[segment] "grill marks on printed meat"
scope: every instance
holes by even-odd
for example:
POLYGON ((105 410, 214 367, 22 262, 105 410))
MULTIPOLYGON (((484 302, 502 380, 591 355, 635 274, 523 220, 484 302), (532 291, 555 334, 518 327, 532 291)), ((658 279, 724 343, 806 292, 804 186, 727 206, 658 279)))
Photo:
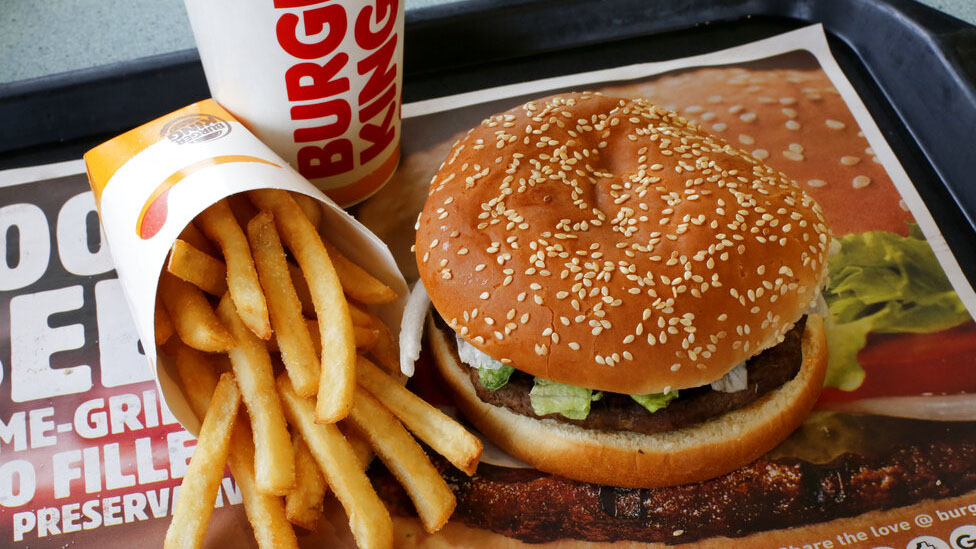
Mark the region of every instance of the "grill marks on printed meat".
MULTIPOLYGON (((911 505, 923 499, 954 497, 976 489, 976 423, 954 424, 900 420, 900 427, 911 430, 914 443, 897 446, 873 457, 847 453, 822 466, 794 458, 762 459, 722 477, 694 484, 654 489, 625 489, 577 482, 529 469, 513 469, 482 464, 471 479, 435 455, 435 463, 457 495, 458 505, 452 518, 468 525, 534 543, 566 539, 594 541, 636 540, 644 542, 687 543, 716 536, 739 537, 759 532, 855 516, 870 511, 911 505)), ((411 502, 393 477, 379 466, 370 471, 375 487, 394 513, 404 516, 415 515, 411 502)))
POLYGON ((747 405, 795 377, 801 366, 802 359, 801 340, 806 318, 804 315, 786 335, 783 342, 754 357, 747 362, 748 376, 748 388, 734 393, 725 393, 713 390, 708 386, 682 390, 677 398, 665 408, 652 414, 628 396, 607 392, 602 399, 592 403, 589 415, 584 420, 572 420, 558 413, 541 416, 534 413, 529 396, 533 383, 533 377, 516 370, 506 385, 495 391, 488 390, 479 382, 477 369, 468 367, 459 361, 466 368, 479 397, 489 404, 505 407, 518 414, 536 418, 546 418, 591 429, 610 430, 625 430, 648 434, 673 430, 703 422, 747 405))

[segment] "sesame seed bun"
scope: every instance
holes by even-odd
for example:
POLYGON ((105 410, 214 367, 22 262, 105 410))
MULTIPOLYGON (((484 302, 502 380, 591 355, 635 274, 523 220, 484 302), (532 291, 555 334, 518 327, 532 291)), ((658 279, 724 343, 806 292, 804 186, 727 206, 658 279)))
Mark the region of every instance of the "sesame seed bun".
POLYGON ((557 382, 625 394, 646 394, 703 385, 720 378, 737 364, 776 344, 810 305, 822 285, 830 236, 819 206, 788 177, 677 116, 640 99, 624 99, 583 92, 540 99, 485 120, 455 144, 433 181, 417 225, 416 254, 420 275, 435 307, 454 330, 483 352, 522 371, 557 382))
POLYGON ((648 488, 695 482, 718 476, 750 463, 774 447, 799 426, 812 408, 820 392, 826 371, 827 356, 822 317, 809 314, 802 339, 803 358, 800 370, 796 377, 747 406, 692 427, 650 435, 622 431, 616 432, 591 430, 547 419, 539 420, 516 414, 505 408, 490 405, 479 399, 469 377, 462 368, 449 338, 433 321, 428 322, 428 341, 437 365, 449 391, 462 412, 487 437, 508 453, 542 471, 581 481, 614 486, 648 488))

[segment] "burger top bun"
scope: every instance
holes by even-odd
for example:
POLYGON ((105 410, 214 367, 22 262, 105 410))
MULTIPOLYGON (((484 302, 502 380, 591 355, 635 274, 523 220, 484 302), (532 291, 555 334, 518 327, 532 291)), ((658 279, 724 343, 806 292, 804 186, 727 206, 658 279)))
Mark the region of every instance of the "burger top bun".
POLYGON ((422 279, 436 308, 457 333, 487 354, 532 375, 567 384, 627 394, 645 394, 708 384, 761 350, 774 345, 809 306, 820 290, 830 237, 818 204, 784 175, 673 114, 647 102, 585 93, 543 98, 485 120, 456 143, 431 183, 428 199, 418 220, 415 252, 422 279))

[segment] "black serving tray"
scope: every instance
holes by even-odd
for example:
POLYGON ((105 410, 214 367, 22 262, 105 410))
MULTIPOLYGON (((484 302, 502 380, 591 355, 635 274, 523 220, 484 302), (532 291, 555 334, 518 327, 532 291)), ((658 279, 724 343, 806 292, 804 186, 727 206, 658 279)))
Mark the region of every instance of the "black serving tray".
MULTIPOLYGON (((834 56, 864 101, 929 208, 971 282, 976 286, 976 160, 976 28, 911 0, 491 0, 469 0, 406 12, 404 103, 522 81, 643 62, 695 55, 753 41, 814 23, 823 23, 834 56)), ((0 85, 0 169, 78 158, 85 150, 117 134, 209 95, 197 51, 188 50, 106 66, 0 85)))

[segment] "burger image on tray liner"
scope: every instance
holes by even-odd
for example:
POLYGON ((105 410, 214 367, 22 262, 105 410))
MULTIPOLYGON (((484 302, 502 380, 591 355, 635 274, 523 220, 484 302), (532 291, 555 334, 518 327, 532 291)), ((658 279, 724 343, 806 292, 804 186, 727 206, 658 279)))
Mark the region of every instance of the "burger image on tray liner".
MULTIPOLYGON (((404 317, 423 317, 424 290, 437 310, 428 332, 432 354, 449 391, 466 418, 506 452, 540 470, 587 482, 624 487, 657 487, 705 480, 738 469, 772 449, 802 423, 820 394, 827 363, 822 292, 831 237, 818 204, 785 175, 673 113, 643 101, 583 92, 539 99, 486 120, 456 143, 433 180, 417 226, 415 252, 421 280, 404 317)), ((410 370, 412 349, 407 344, 403 365, 410 370)))

